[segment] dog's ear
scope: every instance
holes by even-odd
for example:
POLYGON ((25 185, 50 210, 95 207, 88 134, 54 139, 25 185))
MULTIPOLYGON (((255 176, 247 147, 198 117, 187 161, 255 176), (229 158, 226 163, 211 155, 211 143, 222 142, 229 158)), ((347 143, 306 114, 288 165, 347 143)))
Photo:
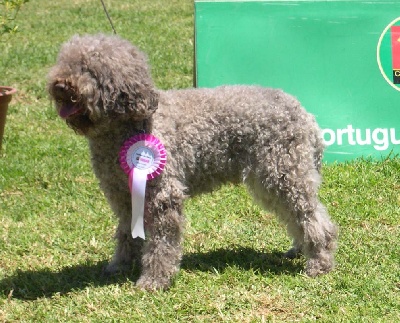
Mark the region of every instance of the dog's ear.
POLYGON ((155 89, 151 90, 151 94, 149 96, 149 110, 152 114, 153 113, 157 110, 159 101, 159 94, 155 89))
POLYGON ((140 84, 135 84, 135 86, 130 86, 130 84, 120 84, 119 88, 110 89, 109 91, 105 90, 99 92, 100 97, 97 103, 103 105, 107 114, 116 116, 127 114, 132 118, 138 120, 149 118, 158 108, 158 101, 159 95, 157 91, 151 86, 140 84))
POLYGON ((117 115, 127 114, 134 119, 138 120, 150 117, 157 109, 159 96, 158 92, 154 86, 150 73, 150 68, 147 62, 147 58, 144 53, 129 44, 129 48, 125 53, 119 52, 119 64, 115 65, 113 60, 107 61, 107 64, 103 64, 101 69, 104 73, 106 66, 111 69, 107 73, 107 77, 102 77, 102 82, 97 85, 102 89, 99 92, 101 102, 106 112, 117 115))
POLYGON ((128 104, 125 104, 125 112, 131 114, 136 119, 141 119, 144 117, 149 117, 156 111, 158 107, 158 103, 159 95, 157 91, 151 86, 145 85, 147 86, 139 86, 135 89, 136 91, 130 93, 129 92, 130 96, 128 100, 128 104))

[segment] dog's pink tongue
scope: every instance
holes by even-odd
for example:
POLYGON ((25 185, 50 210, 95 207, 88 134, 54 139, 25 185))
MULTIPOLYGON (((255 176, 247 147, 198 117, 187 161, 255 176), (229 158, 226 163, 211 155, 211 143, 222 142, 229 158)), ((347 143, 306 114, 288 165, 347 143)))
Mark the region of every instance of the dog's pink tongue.
POLYGON ((61 118, 65 119, 74 114, 80 111, 80 107, 77 105, 63 105, 59 111, 59 114, 61 118))

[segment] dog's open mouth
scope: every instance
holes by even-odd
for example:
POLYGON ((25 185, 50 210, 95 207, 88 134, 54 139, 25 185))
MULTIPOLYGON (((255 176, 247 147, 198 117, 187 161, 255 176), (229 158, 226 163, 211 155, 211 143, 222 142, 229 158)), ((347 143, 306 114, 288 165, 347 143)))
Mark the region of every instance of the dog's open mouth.
POLYGON ((81 98, 74 87, 70 84, 66 82, 59 82, 53 85, 55 86, 51 89, 51 93, 56 102, 57 108, 58 113, 61 118, 65 120, 67 124, 79 133, 84 134, 93 126, 93 122, 90 118, 89 114, 83 103, 81 98))
POLYGON ((62 105, 58 112, 60 117, 64 119, 66 119, 72 116, 75 116, 83 113, 83 108, 78 104, 68 103, 66 103, 62 105))
POLYGON ((83 107, 81 103, 78 95, 74 87, 65 82, 61 82, 55 84, 51 92, 57 103, 58 111, 59 116, 64 119, 67 119, 72 116, 83 113, 83 107))
POLYGON ((64 119, 69 126, 79 133, 83 134, 87 133, 88 129, 92 127, 93 123, 90 118, 86 110, 83 106, 76 102, 63 102, 58 110, 59 116, 64 119))

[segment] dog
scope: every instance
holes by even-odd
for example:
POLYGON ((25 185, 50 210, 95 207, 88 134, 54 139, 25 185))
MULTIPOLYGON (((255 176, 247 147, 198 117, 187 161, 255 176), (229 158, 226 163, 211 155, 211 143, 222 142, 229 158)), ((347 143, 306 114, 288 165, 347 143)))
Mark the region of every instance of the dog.
POLYGON ((62 46, 56 63, 48 74, 48 90, 58 113, 75 132, 86 137, 90 148, 93 170, 108 201, 119 222, 115 235, 117 243, 115 253, 105 270, 109 275, 139 264, 142 273, 135 285, 144 290, 166 290, 179 269, 182 253, 182 238, 184 226, 183 202, 186 197, 212 190, 227 182, 244 183, 256 201, 266 210, 273 212, 285 226, 293 241, 292 247, 285 255, 291 259, 302 253, 307 259, 305 273, 311 277, 330 272, 334 266, 334 254, 337 247, 338 227, 331 221, 326 209, 317 196, 321 178, 320 172, 324 147, 320 131, 314 117, 306 111, 296 99, 280 90, 253 86, 223 86, 212 89, 157 90, 152 81, 146 55, 128 41, 117 36, 99 35, 74 36, 62 46), (146 182, 143 216, 145 239, 132 236, 131 227, 132 212, 136 210, 128 183, 128 176, 119 164, 121 147, 127 139, 140 134, 150 134, 159 139, 166 151, 167 161, 161 175, 146 182))

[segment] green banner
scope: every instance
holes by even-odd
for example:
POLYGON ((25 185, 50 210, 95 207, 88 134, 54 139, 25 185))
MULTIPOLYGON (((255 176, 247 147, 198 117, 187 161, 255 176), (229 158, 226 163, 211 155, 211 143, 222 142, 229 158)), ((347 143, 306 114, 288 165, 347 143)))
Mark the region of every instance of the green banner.
POLYGON ((309 112, 313 113, 323 131, 324 140, 326 144, 325 161, 329 162, 349 160, 361 156, 377 157, 400 154, 400 1, 388 1, 330 0, 320 1, 292 0, 282 1, 195 1, 196 85, 200 87, 213 87, 224 84, 254 84, 283 89, 297 97, 309 112))

